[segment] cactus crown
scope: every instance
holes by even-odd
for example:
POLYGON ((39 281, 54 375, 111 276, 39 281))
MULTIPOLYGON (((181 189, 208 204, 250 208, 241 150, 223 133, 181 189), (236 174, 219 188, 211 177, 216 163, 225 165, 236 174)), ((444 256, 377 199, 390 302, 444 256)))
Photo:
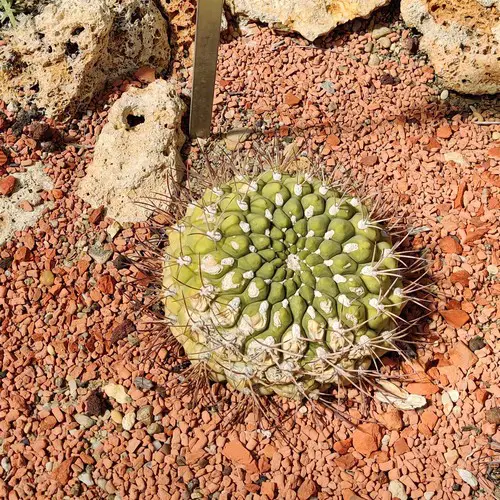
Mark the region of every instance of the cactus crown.
POLYGON ((396 348, 395 341, 399 337, 398 318, 408 298, 403 287, 401 257, 386 231, 372 218, 369 208, 357 198, 306 174, 289 174, 267 171, 255 177, 241 175, 226 183, 206 191, 200 199, 188 206, 185 216, 168 230, 169 243, 166 250, 163 273, 163 294, 165 310, 172 332, 193 364, 204 363, 213 380, 226 381, 240 391, 264 394, 276 394, 291 398, 311 397, 333 384, 348 384, 368 370, 374 359, 396 348))

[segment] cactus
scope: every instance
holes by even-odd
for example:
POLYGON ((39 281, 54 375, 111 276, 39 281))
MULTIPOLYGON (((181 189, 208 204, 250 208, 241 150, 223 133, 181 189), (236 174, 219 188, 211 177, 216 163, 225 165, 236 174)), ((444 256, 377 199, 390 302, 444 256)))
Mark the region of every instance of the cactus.
POLYGON ((0 28, 9 23, 14 27, 17 25, 16 18, 19 14, 33 15, 41 11, 44 6, 51 2, 51 0, 0 0, 0 28))
POLYGON ((12 0, 0 0, 0 27, 9 22, 12 26, 16 26, 16 21, 15 14, 18 12, 12 4, 12 0))
POLYGON ((201 199, 188 205, 185 216, 167 230, 168 240, 163 267, 163 296, 165 312, 172 332, 193 364, 203 364, 214 381, 225 381, 231 386, 246 393, 273 394, 296 399, 313 397, 333 385, 348 385, 370 370, 372 363, 387 352, 397 350, 396 342, 401 336, 400 313, 409 299, 402 278, 402 255, 380 223, 373 220, 370 209, 359 199, 306 174, 290 174, 267 171, 253 178, 242 174, 217 187, 206 190, 201 199))

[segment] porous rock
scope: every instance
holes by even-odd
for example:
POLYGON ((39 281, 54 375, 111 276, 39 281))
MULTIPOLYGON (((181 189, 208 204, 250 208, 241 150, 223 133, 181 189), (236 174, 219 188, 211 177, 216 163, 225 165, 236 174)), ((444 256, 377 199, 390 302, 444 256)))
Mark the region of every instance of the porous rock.
POLYGON ((0 196, 0 246, 13 237, 14 233, 33 226, 40 217, 45 205, 42 201, 41 192, 49 190, 53 188, 53 181, 43 172, 43 166, 41 163, 28 168, 26 172, 12 174, 16 179, 16 183, 13 193, 8 197, 0 196), (26 201, 33 207, 33 211, 25 211, 18 205, 24 201, 26 201))
POLYGON ((159 4, 160 8, 169 22, 170 32, 178 47, 182 47, 187 54, 186 61, 192 64, 194 53, 194 46, 193 42, 195 37, 196 21, 196 2, 193 0, 159 0, 159 4))
POLYGON ((163 80, 157 80, 144 89, 132 88, 120 97, 110 109, 108 122, 103 128, 95 148, 94 159, 78 189, 78 195, 94 207, 103 205, 107 207, 107 215, 120 223, 144 221, 151 215, 152 209, 139 203, 148 201, 152 197, 158 198, 157 205, 166 208, 166 201, 159 198, 171 192, 174 183, 182 178, 183 164, 178 151, 186 139, 179 127, 185 107, 172 84, 163 80))
POLYGON ((389 0, 278 0, 271 2, 267 0, 225 0, 232 14, 246 18, 271 24, 278 29, 296 31, 311 42, 320 36, 328 33, 337 26, 359 17, 367 17, 376 9, 389 3, 389 0))
POLYGON ((167 23, 153 1, 138 0, 60 0, 49 4, 37 15, 32 16, 20 15, 18 25, 2 32, 3 44, 0 48, 0 94, 4 100, 20 100, 22 104, 32 101, 50 116, 60 116, 67 113, 71 114, 88 103, 97 92, 101 91, 108 80, 115 80, 128 74, 141 66, 148 65, 162 70, 168 67, 170 54, 167 23))
POLYGON ((491 2, 475 0, 452 0, 445 2, 434 0, 401 0, 401 13, 406 24, 419 30, 422 34, 420 48, 428 54, 431 63, 445 86, 456 91, 469 94, 494 94, 500 91, 500 65, 498 61, 500 53, 500 1, 491 2))

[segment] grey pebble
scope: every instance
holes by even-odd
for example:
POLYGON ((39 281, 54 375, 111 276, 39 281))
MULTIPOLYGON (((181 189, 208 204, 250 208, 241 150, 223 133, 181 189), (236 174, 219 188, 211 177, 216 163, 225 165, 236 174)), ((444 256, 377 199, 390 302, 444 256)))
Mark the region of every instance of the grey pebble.
POLYGON ((160 433, 163 431, 163 426, 156 422, 154 422, 147 426, 147 433, 150 435, 152 435, 160 433))
POLYGON ((90 428, 91 427, 95 424, 95 420, 83 414, 76 414, 74 417, 75 421, 82 427, 86 429, 90 428))
POLYGON ((88 253, 92 259, 96 262, 100 264, 104 264, 113 256, 113 251, 109 250, 105 250, 100 244, 96 244, 89 248, 88 253))
POLYGON ((143 390, 149 390, 153 389, 154 385, 154 383, 148 379, 144 377, 138 377, 134 378, 134 384, 138 389, 143 390))
POLYGON ((372 38, 376 40, 385 36, 391 33, 391 29, 387 27, 383 26, 382 27, 378 27, 373 29, 372 32, 372 38))

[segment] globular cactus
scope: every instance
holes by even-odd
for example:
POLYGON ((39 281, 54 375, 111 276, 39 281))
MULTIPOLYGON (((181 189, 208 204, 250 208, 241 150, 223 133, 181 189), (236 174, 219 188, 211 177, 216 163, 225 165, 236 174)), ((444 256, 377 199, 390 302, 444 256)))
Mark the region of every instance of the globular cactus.
POLYGON ((396 348, 396 341, 400 336, 399 317, 407 299, 401 276, 401 257, 386 231, 372 218, 368 207, 358 199, 305 174, 289 174, 267 171, 254 178, 241 175, 218 187, 207 189, 201 199, 189 205, 184 217, 167 231, 169 240, 163 270, 163 292, 165 311, 172 332, 193 364, 203 363, 214 381, 225 381, 238 390, 260 394, 276 394, 291 398, 313 397, 333 384, 348 384, 370 369, 373 360, 396 348))

